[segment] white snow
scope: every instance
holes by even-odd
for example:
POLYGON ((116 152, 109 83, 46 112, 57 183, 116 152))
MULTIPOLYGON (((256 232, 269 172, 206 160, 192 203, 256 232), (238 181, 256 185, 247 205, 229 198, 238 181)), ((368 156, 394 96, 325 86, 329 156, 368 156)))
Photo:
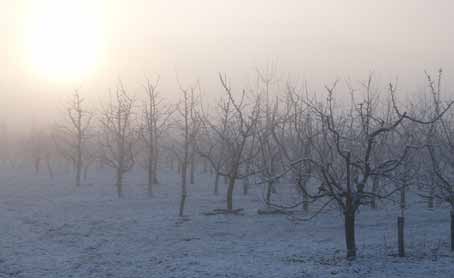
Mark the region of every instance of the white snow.
POLYGON ((155 187, 155 196, 151 199, 147 198, 144 175, 138 170, 130 174, 126 182, 124 199, 117 199, 113 186, 111 173, 106 169, 99 172, 79 188, 72 187, 70 176, 60 172, 52 181, 44 174, 36 175, 26 169, 3 170, 0 179, 0 277, 199 277, 413 277, 454 277, 454 256, 449 250, 449 209, 444 207, 428 210, 413 197, 406 214, 406 242, 408 258, 396 257, 396 221, 399 211, 395 206, 373 210, 362 207, 357 220, 357 232, 358 258, 351 262, 344 259, 344 235, 342 221, 338 211, 330 210, 308 222, 294 221, 283 215, 258 215, 256 210, 263 207, 261 186, 251 188, 249 196, 243 196, 240 182, 237 187, 234 203, 235 208, 244 208, 244 215, 203 215, 216 208, 225 208, 224 195, 214 196, 212 192, 213 177, 201 174, 197 176, 196 185, 190 185, 185 218, 177 217, 179 190, 179 177, 168 170, 160 174, 161 184, 155 187))

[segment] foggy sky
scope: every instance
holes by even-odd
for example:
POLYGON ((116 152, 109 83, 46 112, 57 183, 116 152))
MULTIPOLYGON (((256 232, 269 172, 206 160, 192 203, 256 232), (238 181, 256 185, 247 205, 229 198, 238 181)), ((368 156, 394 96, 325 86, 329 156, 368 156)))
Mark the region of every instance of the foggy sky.
POLYGON ((445 73, 445 86, 449 86, 451 77, 454 73, 452 14, 454 10, 454 1, 392 0, 313 0, 309 1, 285 0, 278 1, 266 0, 202 0, 174 1, 167 0, 89 1, 97 5, 103 28, 104 52, 94 74, 82 80, 63 82, 42 79, 28 69, 24 60, 22 35, 27 9, 33 0, 8 1, 0 0, 0 116, 20 123, 32 118, 51 117, 75 88, 81 87, 81 91, 96 107, 118 78, 122 79, 130 91, 139 95, 145 75, 161 74, 161 92, 168 97, 177 96, 176 75, 184 84, 200 80, 206 94, 216 94, 219 90, 217 72, 226 72, 237 87, 247 86, 257 68, 275 65, 281 78, 290 78, 308 81, 316 90, 321 85, 338 78, 365 79, 370 72, 374 72, 381 80, 393 80, 399 75, 401 86, 410 92, 424 87, 424 70, 434 71, 441 67, 445 73))

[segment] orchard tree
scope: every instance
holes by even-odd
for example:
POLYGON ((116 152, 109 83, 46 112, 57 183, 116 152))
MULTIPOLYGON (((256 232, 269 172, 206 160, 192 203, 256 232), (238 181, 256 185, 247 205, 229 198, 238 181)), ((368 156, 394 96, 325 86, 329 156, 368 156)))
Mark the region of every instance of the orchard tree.
POLYGON ((92 156, 86 148, 90 137, 89 131, 93 118, 93 114, 87 110, 84 105, 84 99, 80 97, 79 91, 75 91, 69 104, 66 110, 66 122, 56 126, 54 133, 54 138, 57 148, 62 155, 73 163, 75 171, 75 185, 80 187, 82 173, 84 170, 84 165, 86 161, 87 167, 92 156))
MULTIPOLYGON (((252 173, 242 173, 241 170, 246 168, 243 166, 252 159, 247 155, 253 139, 257 134, 257 125, 260 114, 260 99, 258 96, 250 103, 247 102, 246 93, 243 89, 242 95, 240 100, 236 100, 232 94, 232 90, 228 82, 226 77, 219 74, 219 79, 226 96, 226 98, 220 106, 221 110, 217 111, 220 118, 217 122, 223 123, 218 126, 209 114, 204 117, 204 122, 212 131, 216 135, 218 143, 217 146, 222 146, 222 156, 223 162, 218 164, 217 160, 219 156, 206 155, 205 157, 209 159, 214 168, 219 168, 218 165, 222 165, 222 169, 218 169, 218 174, 227 178, 228 184, 226 195, 227 205, 226 212, 233 212, 233 194, 236 181, 249 175, 252 173)), ((216 152, 211 152, 211 154, 216 154, 216 152)))
MULTIPOLYGON (((310 104, 311 108, 323 125, 318 140, 314 140, 315 155, 307 160, 312 164, 314 172, 320 183, 318 198, 323 197, 327 203, 334 201, 342 211, 344 217, 345 237, 348 259, 356 256, 355 224, 357 211, 361 206, 370 202, 370 198, 374 196, 381 198, 386 197, 378 194, 372 190, 369 180, 375 176, 390 177, 396 169, 400 167, 413 149, 412 145, 402 146, 387 157, 376 156, 380 151, 378 142, 385 136, 398 132, 404 121, 414 121, 423 124, 431 124, 437 121, 441 116, 425 121, 412 118, 405 112, 401 113, 394 98, 396 90, 394 85, 390 84, 388 88, 393 99, 393 111, 380 109, 379 91, 373 88, 372 76, 367 82, 361 84, 363 96, 359 102, 352 98, 349 109, 339 109, 335 104, 334 97, 337 81, 330 87, 326 86, 327 94, 327 99, 322 109, 320 104, 310 104), (392 114, 384 114, 383 111, 387 112, 392 114)), ((386 194, 389 196, 400 189, 396 189, 386 194)), ((350 89, 352 96, 357 90, 350 89)))
POLYGON ((158 184, 158 176, 159 144, 159 140, 163 133, 168 127, 169 120, 174 111, 174 107, 163 104, 162 100, 157 89, 160 80, 158 76, 154 82, 148 80, 145 86, 146 98, 143 113, 143 122, 140 134, 141 139, 145 146, 147 177, 147 188, 149 197, 153 196, 153 184, 158 184))
POLYGON ((133 120, 133 115, 134 99, 129 96, 122 83, 119 83, 113 95, 110 95, 110 101, 101 113, 100 121, 101 127, 100 143, 101 149, 101 158, 104 163, 115 170, 115 175, 116 179, 115 183, 118 197, 121 198, 123 195, 123 189, 124 175, 134 167, 134 151, 133 147, 137 140, 137 134, 133 120))
POLYGON ((188 168, 191 162, 190 160, 193 154, 196 150, 195 147, 200 129, 200 117, 198 112, 196 109, 197 98, 196 93, 196 87, 190 87, 189 89, 183 88, 180 84, 180 91, 182 95, 182 101, 179 103, 177 111, 180 116, 176 124, 179 134, 178 142, 173 145, 172 150, 179 163, 181 179, 181 189, 179 209, 179 215, 180 217, 184 216, 184 210, 188 192, 187 187, 188 179, 188 168))

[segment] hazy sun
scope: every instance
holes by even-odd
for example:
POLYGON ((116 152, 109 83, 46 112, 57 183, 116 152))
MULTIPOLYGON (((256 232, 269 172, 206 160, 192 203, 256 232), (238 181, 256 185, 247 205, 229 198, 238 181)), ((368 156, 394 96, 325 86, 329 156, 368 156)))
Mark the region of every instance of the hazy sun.
POLYGON ((91 74, 99 63, 103 41, 102 36, 102 27, 99 9, 92 3, 96 1, 82 0, 29 0, 28 11, 26 18, 25 31, 25 45, 27 62, 35 73, 41 76, 49 79, 62 81, 71 80, 77 80, 86 77, 91 74))

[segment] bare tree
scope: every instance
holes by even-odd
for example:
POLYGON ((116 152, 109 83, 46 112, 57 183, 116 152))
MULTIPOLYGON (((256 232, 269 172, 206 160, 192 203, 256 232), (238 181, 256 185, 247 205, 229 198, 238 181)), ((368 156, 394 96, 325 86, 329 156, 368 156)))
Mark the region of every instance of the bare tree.
MULTIPOLYGON (((224 166, 224 153, 225 149, 222 143, 218 138, 214 132, 206 125, 202 123, 200 135, 196 145, 196 150, 199 155, 206 160, 210 164, 215 176, 213 191, 214 195, 219 195, 219 184, 221 175, 220 174, 224 166)), ((223 122, 220 127, 220 132, 223 133, 225 132, 226 124, 227 123, 223 122)))
POLYGON ((75 172, 75 185, 80 187, 82 173, 84 169, 84 162, 86 159, 88 165, 90 153, 85 149, 89 136, 88 131, 91 126, 91 122, 93 117, 93 114, 86 110, 83 105, 84 99, 80 97, 80 93, 76 90, 66 110, 66 116, 67 120, 66 123, 58 124, 55 129, 54 138, 57 148, 60 152, 60 153, 74 164, 75 172))
MULTIPOLYGON (((261 169, 260 173, 267 181, 265 199, 266 203, 269 204, 271 200, 271 195, 275 190, 274 184, 277 180, 271 179, 277 174, 278 168, 278 164, 281 159, 281 151, 276 143, 273 139, 273 134, 275 134, 275 129, 276 125, 279 101, 276 96, 275 101, 271 101, 270 90, 275 80, 274 79, 273 73, 264 74, 257 69, 259 92, 264 100, 264 104, 262 108, 262 113, 257 124, 257 136, 253 136, 253 140, 257 137, 259 155, 257 160, 258 168, 261 169)), ((247 163, 245 167, 248 172, 250 163, 247 163)), ((250 148, 252 152, 255 149, 250 148)), ((251 144, 253 147, 255 144, 251 144)))
MULTIPOLYGON (((433 106, 435 115, 440 115, 440 109, 441 101, 440 97, 441 92, 442 70, 440 69, 436 80, 433 80, 432 76, 427 72, 425 72, 428 85, 432 99, 433 106)), ((434 202, 435 196, 434 196, 436 188, 436 183, 440 179, 437 179, 436 174, 433 169, 429 168, 428 170, 430 179, 429 186, 429 195, 426 197, 427 201, 428 208, 434 208, 434 202)), ((437 123, 431 124, 429 129, 426 133, 426 145, 433 145, 433 140, 437 137, 439 132, 437 123)))
POLYGON ((151 197, 153 194, 153 184, 159 184, 157 175, 158 171, 159 145, 159 139, 163 132, 167 127, 170 118, 174 111, 173 107, 164 105, 157 90, 159 79, 159 75, 154 82, 148 80, 145 86, 146 98, 146 102, 144 106, 144 123, 140 133, 143 142, 145 143, 146 153, 147 182, 148 195, 151 197))
POLYGON ((55 156, 55 151, 54 144, 52 144, 52 138, 51 134, 50 129, 46 128, 37 129, 33 127, 30 135, 27 141, 27 146, 26 151, 28 151, 31 157, 35 173, 38 174, 41 170, 42 163, 45 163, 49 177, 52 178, 54 177, 54 172, 52 164, 52 161, 55 156))
POLYGON ((454 170, 454 134, 453 121, 452 114, 450 119, 443 122, 443 132, 440 137, 433 139, 431 144, 427 146, 432 163, 433 170, 436 176, 436 187, 430 191, 431 195, 430 196, 448 204, 451 208, 451 250, 454 251, 454 178, 452 174, 454 170))
POLYGON ((227 212, 233 212, 233 195, 235 184, 237 180, 243 178, 252 173, 241 173, 241 169, 244 169, 245 163, 249 161, 252 157, 246 157, 248 146, 251 142, 253 137, 256 136, 256 128, 260 113, 260 98, 256 97, 250 108, 246 102, 246 94, 244 90, 240 101, 235 100, 230 87, 226 78, 219 74, 221 84, 226 94, 227 101, 221 106, 221 126, 216 125, 208 116, 204 116, 204 122, 216 135, 220 143, 218 146, 223 146, 223 162, 218 164, 213 156, 205 155, 206 158, 209 159, 214 168, 219 168, 218 165, 222 165, 222 169, 218 170, 219 175, 226 177, 228 179, 227 198, 227 212))
MULTIPOLYGON (((361 205, 367 204, 372 196, 383 198, 387 196, 378 195, 371 189, 369 179, 375 176, 386 178, 391 178, 394 171, 401 166, 413 147, 408 145, 394 151, 390 157, 375 157, 379 150, 377 142, 383 137, 396 132, 404 120, 409 120, 425 124, 434 123, 439 117, 433 118, 427 121, 418 120, 405 113, 400 112, 395 101, 392 115, 382 115, 379 108, 380 104, 377 91, 373 89, 371 76, 366 83, 362 83, 364 97, 359 103, 352 97, 350 109, 346 110, 335 109, 334 94, 337 85, 337 81, 330 87, 326 87, 328 96, 324 107, 320 108, 320 104, 309 104, 322 123, 320 137, 312 144, 316 154, 311 158, 303 158, 312 164, 315 176, 320 182, 319 193, 311 197, 325 199, 325 205, 333 201, 338 205, 344 216, 345 236, 348 258, 354 258, 356 254, 355 225, 356 212, 361 205)), ((390 84, 390 91, 394 101, 395 87, 390 84)), ((397 188, 386 195, 389 196, 400 189, 397 188)), ((351 89, 353 95, 355 90, 351 89)))
POLYGON ((177 110, 181 117, 182 118, 179 125, 180 129, 182 132, 182 142, 174 145, 181 146, 182 150, 175 148, 171 148, 179 162, 181 178, 181 190, 179 210, 179 217, 184 216, 184 211, 187 195, 187 188, 188 168, 190 164, 190 159, 195 150, 195 146, 200 127, 199 113, 196 110, 196 95, 195 88, 185 89, 180 84, 180 89, 183 99, 177 110))
POLYGON ((344 214, 345 237, 347 250, 347 258, 354 258, 356 254, 355 227, 355 218, 358 208, 372 196, 376 194, 369 187, 369 179, 374 176, 385 175, 398 167, 407 154, 407 148, 396 157, 378 161, 373 159, 377 146, 377 140, 385 134, 395 131, 405 117, 399 116, 388 119, 382 119, 375 109, 377 100, 371 91, 372 79, 370 78, 365 86, 366 95, 363 101, 357 104, 353 102, 349 112, 337 116, 334 107, 334 93, 337 83, 336 81, 331 87, 326 87, 328 94, 325 110, 320 110, 316 105, 312 106, 322 122, 324 127, 322 131, 323 135, 320 141, 327 152, 318 152, 313 159, 309 159, 321 184, 319 190, 319 196, 327 197, 328 202, 335 201, 344 214))
MULTIPOLYGON (((429 200, 429 207, 433 206, 434 199, 450 205, 450 223, 451 231, 450 235, 451 243, 451 251, 454 251, 454 177, 452 173, 454 172, 454 113, 451 111, 437 122, 432 123, 426 131, 427 136, 426 145, 430 158, 432 170, 429 174, 433 174, 429 180, 429 189, 420 195, 429 200)), ((442 70, 439 70, 436 85, 429 74, 426 71, 426 76, 429 82, 429 86, 432 99, 433 110, 434 116, 438 116, 441 112, 443 104, 441 97, 441 90, 440 86, 442 70)))
POLYGON ((100 145, 102 149, 101 158, 104 163, 115 170, 116 181, 115 183, 119 199, 123 196, 123 182, 125 173, 131 170, 135 162, 133 146, 137 139, 137 132, 133 125, 133 111, 134 99, 128 95, 123 85, 120 82, 113 95, 110 95, 110 103, 104 109, 101 114, 100 122, 102 128, 102 132, 100 145))
POLYGON ((298 189, 302 196, 302 205, 305 212, 309 211, 309 197, 308 192, 310 192, 308 187, 311 174, 311 165, 307 159, 312 157, 312 144, 314 135, 313 116, 307 104, 309 100, 307 84, 303 93, 298 93, 294 87, 287 83, 287 93, 285 101, 285 112, 280 114, 275 112, 274 119, 274 123, 271 127, 271 133, 274 140, 280 148, 284 163, 288 165, 292 165, 291 172, 294 181, 298 189), (307 158, 301 163, 292 163, 302 157, 307 158))

